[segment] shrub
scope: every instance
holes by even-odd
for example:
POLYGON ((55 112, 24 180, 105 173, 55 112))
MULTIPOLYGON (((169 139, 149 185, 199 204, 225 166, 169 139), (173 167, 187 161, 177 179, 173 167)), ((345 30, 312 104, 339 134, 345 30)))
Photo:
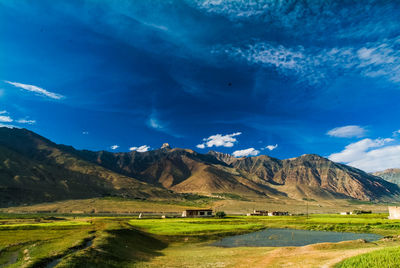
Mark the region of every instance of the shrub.
POLYGON ((221 218, 222 218, 226 217, 226 213, 223 211, 220 211, 216 212, 216 217, 221 218))
POLYGON ((370 214, 373 212, 371 210, 365 211, 367 210, 355 210, 354 209, 353 214, 359 215, 362 214, 370 214))

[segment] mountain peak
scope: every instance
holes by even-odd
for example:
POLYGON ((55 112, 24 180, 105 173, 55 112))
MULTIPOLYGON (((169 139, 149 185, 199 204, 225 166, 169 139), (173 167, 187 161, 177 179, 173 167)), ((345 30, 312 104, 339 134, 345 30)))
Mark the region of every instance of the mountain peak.
POLYGON ((236 161, 236 158, 230 154, 224 153, 219 152, 211 150, 207 153, 210 155, 214 156, 216 159, 229 165, 236 161))
POLYGON ((163 146, 162 144, 161 149, 171 149, 170 145, 168 144, 170 143, 163 143, 163 146))

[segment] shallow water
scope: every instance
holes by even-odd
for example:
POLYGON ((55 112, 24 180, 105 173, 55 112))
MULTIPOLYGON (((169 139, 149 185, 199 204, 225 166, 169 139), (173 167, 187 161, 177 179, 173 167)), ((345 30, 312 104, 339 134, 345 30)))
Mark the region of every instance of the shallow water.
POLYGON ((303 230, 291 229, 267 229, 252 233, 226 237, 212 244, 212 245, 222 247, 274 247, 297 246, 303 246, 311 244, 327 242, 337 242, 361 239, 365 239, 367 241, 373 241, 378 240, 383 237, 377 234, 357 233, 340 232, 320 231, 303 230))

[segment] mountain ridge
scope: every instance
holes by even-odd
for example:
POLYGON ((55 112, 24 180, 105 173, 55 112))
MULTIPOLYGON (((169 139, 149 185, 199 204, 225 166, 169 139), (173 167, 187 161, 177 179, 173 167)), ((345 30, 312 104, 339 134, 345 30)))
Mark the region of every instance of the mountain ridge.
POLYGON ((295 158, 282 160, 264 155, 249 157, 236 158, 230 155, 212 151, 202 154, 189 149, 173 148, 164 144, 162 148, 146 152, 123 152, 115 153, 104 151, 77 150, 70 146, 57 144, 29 130, 0 128, 0 192, 2 196, 0 203, 5 204, 15 202, 37 202, 73 198, 83 198, 103 196, 118 196, 130 198, 174 198, 183 193, 209 195, 227 193, 253 198, 325 199, 346 198, 364 200, 385 200, 397 198, 400 193, 399 186, 357 169, 331 161, 315 154, 303 155, 295 158), (30 193, 15 198, 12 193, 30 193))
POLYGON ((400 185, 400 168, 392 168, 372 173, 375 176, 381 177, 381 178, 385 179, 385 180, 395 184, 400 185))

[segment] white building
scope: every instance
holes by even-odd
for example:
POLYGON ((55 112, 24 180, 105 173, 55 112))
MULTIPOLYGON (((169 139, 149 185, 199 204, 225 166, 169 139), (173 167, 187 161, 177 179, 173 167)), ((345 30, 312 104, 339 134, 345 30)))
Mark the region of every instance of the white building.
POLYGON ((400 219, 400 207, 398 206, 390 206, 388 207, 389 211, 389 219, 400 219))

